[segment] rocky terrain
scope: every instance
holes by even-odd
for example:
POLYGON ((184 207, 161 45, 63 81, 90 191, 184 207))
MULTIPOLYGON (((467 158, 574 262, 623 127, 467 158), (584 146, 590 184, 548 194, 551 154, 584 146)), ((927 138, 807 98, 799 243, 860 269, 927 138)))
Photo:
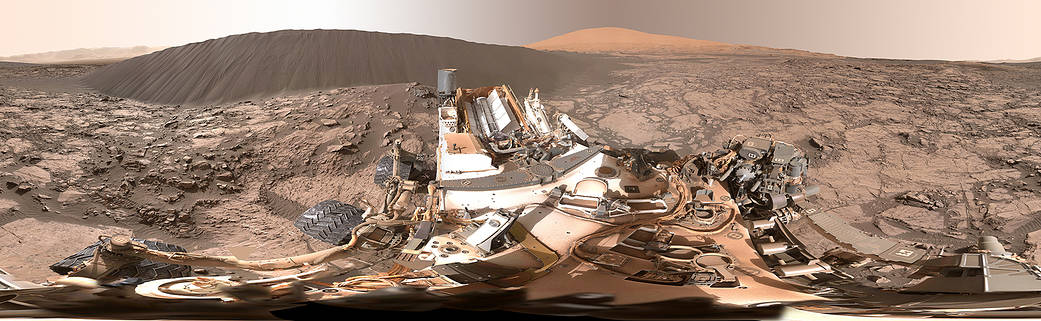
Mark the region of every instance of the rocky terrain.
MULTIPOLYGON (((1013 250, 1039 261, 1041 255, 1041 152, 1041 63, 1009 64, 859 59, 753 48, 718 51, 678 50, 666 52, 628 50, 606 54, 596 46, 597 55, 569 54, 593 67, 575 71, 567 81, 541 85, 545 105, 553 112, 566 112, 598 140, 617 146, 678 149, 681 153, 712 151, 735 135, 767 135, 796 144, 811 156, 810 178, 824 190, 811 206, 837 214, 868 233, 918 243, 924 247, 956 249, 972 245, 980 234, 998 235, 1013 250)), ((291 227, 292 220, 309 205, 329 198, 359 204, 379 193, 371 180, 374 163, 392 139, 402 139, 409 151, 432 152, 435 98, 426 84, 406 83, 312 90, 219 103, 161 104, 114 97, 75 84, 96 66, 4 64, 0 72, 0 245, 0 268, 36 281, 51 275, 46 266, 94 241, 98 234, 130 234, 163 239, 199 251, 225 254, 232 249, 246 249, 245 257, 264 258, 303 252, 322 246, 291 227)), ((818 255, 839 245, 803 219, 792 226, 818 255)), ((893 267, 880 269, 879 276, 892 272, 893 267)), ((458 73, 462 80, 469 76, 465 68, 458 73)))
MULTIPOLYGON (((38 281, 50 275, 46 265, 94 241, 101 234, 131 234, 168 240, 198 251, 228 254, 227 249, 247 248, 254 259, 305 252, 323 245, 311 241, 290 224, 308 206, 326 199, 337 199, 358 204, 363 199, 378 199, 379 193, 371 178, 374 162, 393 139, 402 139, 404 148, 417 152, 431 152, 434 99, 429 88, 415 83, 347 88, 219 105, 193 107, 154 105, 88 92, 48 92, 5 85, 0 92, 0 112, 5 120, 0 127, 0 220, 3 230, 0 234, 0 266, 8 271, 38 281)), ((73 77, 92 68, 80 66, 20 66, 3 69, 4 76, 25 73, 56 77, 73 77)))
MULTIPOLYGON (((735 135, 766 135, 796 144, 810 155, 810 179, 824 188, 811 206, 831 212, 870 234, 917 243, 926 248, 959 249, 973 245, 980 235, 996 235, 1016 252, 1041 263, 1041 205, 1041 81, 1041 64, 996 65, 975 63, 921 62, 808 57, 796 55, 643 55, 622 57, 630 68, 616 72, 611 80, 585 87, 550 104, 584 121, 591 134, 621 145, 670 147, 684 152, 712 151, 735 135)), ((805 219, 792 225, 817 256, 840 245, 805 219)), ((886 267, 877 277, 891 273, 893 267, 886 267)))

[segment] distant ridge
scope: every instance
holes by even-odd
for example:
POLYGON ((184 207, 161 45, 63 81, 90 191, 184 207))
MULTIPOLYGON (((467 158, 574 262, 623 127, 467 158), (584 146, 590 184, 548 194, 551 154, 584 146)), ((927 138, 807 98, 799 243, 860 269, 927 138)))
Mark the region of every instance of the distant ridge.
POLYGON ((740 46, 725 43, 674 36, 647 33, 624 28, 610 27, 603 27, 578 30, 526 45, 524 46, 532 49, 581 52, 651 52, 674 51, 716 51, 730 49, 740 46))
POLYGON ((603 27, 578 30, 526 45, 523 47, 547 51, 563 51, 581 53, 611 53, 665 55, 676 54, 733 54, 737 53, 748 54, 799 56, 811 56, 821 58, 834 58, 839 56, 794 49, 784 49, 759 46, 733 44, 675 36, 652 34, 624 28, 610 27, 603 27))
POLYGON ((115 62, 150 53, 167 48, 168 47, 162 47, 136 46, 134 47, 119 47, 85 48, 27 54, 5 57, 0 57, 0 61, 43 64, 68 64, 83 63, 106 62, 115 62))
POLYGON ((1028 63, 1041 62, 1041 57, 1034 57, 1036 58, 1024 59, 1017 60, 1015 59, 1010 59, 998 60, 986 61, 984 62, 993 63, 1028 63))
POLYGON ((150 102, 170 104, 196 104, 225 102, 279 94, 284 92, 361 85, 412 82, 416 81, 435 85, 437 68, 458 67, 460 85, 471 86, 509 83, 520 92, 533 85, 549 90, 565 76, 584 69, 589 63, 575 55, 539 51, 521 47, 481 44, 449 38, 407 34, 394 34, 349 30, 284 30, 272 32, 240 34, 171 48, 130 59, 98 69, 84 78, 86 85, 107 94, 150 102))

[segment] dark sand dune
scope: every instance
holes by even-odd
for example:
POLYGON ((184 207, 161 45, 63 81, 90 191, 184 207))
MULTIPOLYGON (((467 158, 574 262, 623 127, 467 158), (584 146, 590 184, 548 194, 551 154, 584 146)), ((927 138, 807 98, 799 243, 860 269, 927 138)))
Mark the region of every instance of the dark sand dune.
POLYGON ((8 61, 0 61, 0 67, 5 67, 3 68, 10 67, 11 67, 33 66, 35 64, 29 63, 18 62, 8 61))
POLYGON ((145 101, 170 104, 195 103, 213 103, 247 99, 300 90, 375 84, 401 83, 417 81, 435 85, 436 69, 449 67, 460 68, 460 85, 473 86, 508 82, 520 92, 531 86, 547 88, 560 84, 564 78, 590 66, 590 59, 568 54, 543 52, 527 48, 474 43, 450 38, 405 34, 394 34, 346 30, 286 30, 273 32, 242 34, 176 47, 134 58, 99 69, 85 77, 85 84, 107 94, 145 101))

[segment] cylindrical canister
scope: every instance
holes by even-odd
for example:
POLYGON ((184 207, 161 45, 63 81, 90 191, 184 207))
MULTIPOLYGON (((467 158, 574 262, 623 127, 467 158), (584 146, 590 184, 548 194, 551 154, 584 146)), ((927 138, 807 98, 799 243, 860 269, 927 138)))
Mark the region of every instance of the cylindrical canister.
POLYGON ((438 96, 449 96, 454 94, 456 88, 457 88, 455 71, 457 69, 438 69, 437 86, 438 96))
POLYGON ((818 263, 814 264, 784 265, 776 268, 781 277, 789 277, 809 275, 815 273, 826 272, 830 270, 830 266, 823 263, 818 263))
POLYGON ((755 229, 769 229, 774 227, 776 223, 772 220, 766 219, 762 220, 756 220, 752 221, 752 228, 755 229))
POLYGON ((771 255, 785 252, 791 248, 791 244, 786 242, 765 242, 757 245, 759 252, 763 255, 771 255))

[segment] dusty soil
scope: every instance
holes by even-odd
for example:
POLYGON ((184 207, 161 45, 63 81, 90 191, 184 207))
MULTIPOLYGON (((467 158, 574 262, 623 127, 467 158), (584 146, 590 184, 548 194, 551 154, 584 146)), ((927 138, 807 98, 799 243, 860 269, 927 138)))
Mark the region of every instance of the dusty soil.
MULTIPOLYGON (((998 235, 1014 251, 1041 259, 1041 235, 1030 233, 1041 228, 1041 64, 1001 64, 857 59, 757 49, 748 51, 720 52, 619 53, 582 57, 595 66, 612 66, 583 71, 542 98, 551 111, 567 112, 595 138, 613 145, 676 149, 681 152, 712 151, 734 135, 767 135, 799 145, 811 158, 810 178, 824 189, 812 205, 841 216, 866 232, 935 247, 964 248, 982 234, 998 235)), ((0 268, 35 281, 51 275, 45 266, 89 243, 99 233, 128 233, 165 240, 204 252, 228 254, 228 248, 253 248, 253 259, 295 254, 323 247, 290 226, 292 221, 305 207, 328 198, 357 204, 378 194, 371 180, 374 162, 392 139, 401 138, 409 150, 432 152, 435 101, 429 87, 413 83, 340 88, 216 104, 164 105, 113 97, 76 85, 97 66, 3 64, 0 68, 0 221, 0 268)), ((818 254, 837 245, 804 223, 797 230, 818 254)))

